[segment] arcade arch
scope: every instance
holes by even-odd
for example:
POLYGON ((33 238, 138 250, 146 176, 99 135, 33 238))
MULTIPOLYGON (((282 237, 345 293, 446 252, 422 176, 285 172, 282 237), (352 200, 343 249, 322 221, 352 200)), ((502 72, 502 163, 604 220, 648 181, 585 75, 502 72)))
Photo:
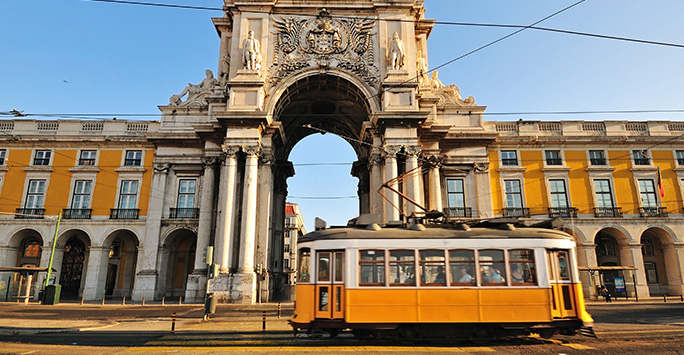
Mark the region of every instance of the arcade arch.
POLYGON ((82 295, 85 283, 89 254, 89 248, 91 244, 90 237, 84 232, 80 230, 69 230, 61 235, 57 242, 57 247, 55 256, 55 260, 60 260, 59 266, 53 264, 55 269, 59 270, 58 283, 62 286, 60 298, 71 299, 77 298, 82 295))
POLYGON ((106 277, 104 285, 105 290, 104 292, 105 296, 120 297, 130 297, 134 285, 135 277, 135 271, 137 260, 139 241, 137 237, 133 232, 126 230, 117 230, 109 235, 103 243, 103 247, 108 250, 107 257, 102 259, 102 263, 101 268, 106 268, 106 277))
POLYGON ((678 265, 678 262, 672 235, 662 228, 652 227, 644 231, 641 236, 643 264, 648 289, 651 296, 659 296, 667 294, 681 294, 681 285, 672 281, 680 280, 681 276, 679 270, 675 267, 667 267, 667 265, 678 265))
POLYGON ((41 256, 43 245, 43 239, 39 232, 28 228, 16 232, 9 240, 9 252, 3 262, 3 266, 19 266, 19 267, 27 265, 38 266, 40 265, 41 256))
POLYGON ((178 229, 168 234, 161 248, 161 270, 166 270, 160 274, 160 282, 164 286, 162 293, 165 297, 169 297, 173 298, 185 296, 186 286, 188 282, 188 277, 193 270, 196 251, 197 239, 197 235, 194 231, 187 229, 178 229))

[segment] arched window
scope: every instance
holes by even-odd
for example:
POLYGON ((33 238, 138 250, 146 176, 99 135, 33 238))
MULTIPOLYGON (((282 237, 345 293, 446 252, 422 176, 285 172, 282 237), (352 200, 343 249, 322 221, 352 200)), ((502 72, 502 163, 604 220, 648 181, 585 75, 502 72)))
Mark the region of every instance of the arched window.
POLYGON ((34 258, 36 258, 40 256, 40 251, 41 247, 38 240, 36 239, 30 238, 32 239, 26 239, 24 243, 23 252, 23 257, 34 258))
POLYGON ((651 256, 655 255, 654 250, 653 244, 653 240, 649 237, 642 237, 642 255, 647 256, 651 256))
POLYGON ((597 237, 596 253, 600 256, 616 256, 617 247, 617 243, 613 237, 606 234, 602 234, 597 237))

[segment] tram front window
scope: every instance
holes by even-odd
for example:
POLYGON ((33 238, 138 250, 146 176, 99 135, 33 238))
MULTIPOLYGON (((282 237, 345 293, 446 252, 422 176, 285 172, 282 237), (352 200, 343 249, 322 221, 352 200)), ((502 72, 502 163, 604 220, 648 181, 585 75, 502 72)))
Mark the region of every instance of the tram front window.
POLYGON ((304 282, 310 282, 310 249, 304 248, 299 250, 299 269, 298 274, 297 281, 304 282))

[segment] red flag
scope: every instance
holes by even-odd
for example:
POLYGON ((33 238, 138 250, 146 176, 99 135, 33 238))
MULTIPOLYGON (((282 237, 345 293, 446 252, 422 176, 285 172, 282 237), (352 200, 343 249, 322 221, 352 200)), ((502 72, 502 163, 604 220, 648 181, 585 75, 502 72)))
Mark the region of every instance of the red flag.
POLYGON ((658 166, 657 171, 658 186, 661 198, 665 197, 664 196, 664 189, 662 183, 662 179, 660 169, 658 166))

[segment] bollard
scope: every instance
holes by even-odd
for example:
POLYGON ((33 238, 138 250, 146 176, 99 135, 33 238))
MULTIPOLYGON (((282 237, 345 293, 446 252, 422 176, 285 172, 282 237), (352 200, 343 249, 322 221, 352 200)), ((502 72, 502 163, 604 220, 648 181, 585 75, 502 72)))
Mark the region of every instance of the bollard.
POLYGON ((266 328, 266 314, 265 310, 262 314, 262 332, 265 332, 266 328))
POLYGON ((281 317, 281 303, 278 303, 278 307, 277 318, 280 319, 281 317))
POLYGON ((145 297, 142 297, 142 306, 146 305, 145 304, 145 297))
POLYGON ((182 303, 182 295, 179 299, 179 303, 177 304, 181 305, 182 303))
POLYGON ((684 295, 682 294, 680 294, 680 299, 683 303, 684 301, 684 295))
POLYGON ((161 305, 165 305, 165 297, 162 297, 161 304, 161 305))
POLYGON ((84 305, 84 297, 82 297, 81 300, 80 305, 84 305))
POLYGON ((126 303, 126 298, 127 297, 123 296, 122 303, 122 305, 125 305, 126 303))
POLYGON ((103 296, 102 301, 102 303, 100 304, 105 305, 105 296, 103 296))
POLYGON ((176 314, 174 311, 172 318, 172 322, 171 331, 172 334, 175 333, 176 314))
POLYGON ((667 302, 667 298, 666 297, 668 296, 664 295, 663 296, 664 302, 666 303, 667 302))

